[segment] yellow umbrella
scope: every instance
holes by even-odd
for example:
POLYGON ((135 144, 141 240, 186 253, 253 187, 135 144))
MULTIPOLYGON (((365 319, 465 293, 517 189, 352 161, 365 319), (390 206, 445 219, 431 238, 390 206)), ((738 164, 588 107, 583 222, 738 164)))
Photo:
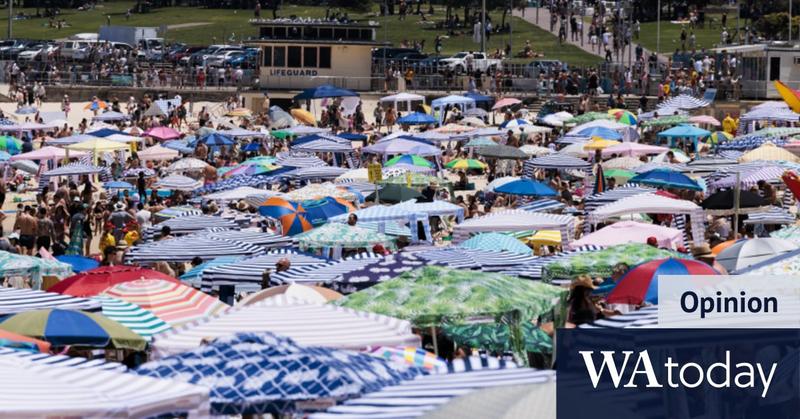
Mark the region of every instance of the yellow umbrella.
POLYGON ((129 148, 128 144, 120 142, 108 140, 103 138, 95 138, 64 147, 69 150, 88 151, 95 152, 93 153, 127 149, 129 148))
POLYGON ((795 163, 800 162, 800 158, 789 151, 777 146, 771 142, 766 142, 761 146, 742 155, 739 159, 740 162, 760 161, 786 161, 795 163))
POLYGON ((291 109, 290 113, 294 118, 302 123, 313 126, 315 126, 316 122, 315 118, 310 112, 300 108, 294 108, 296 109, 291 109))
POLYGON ((428 105, 422 104, 424 105, 421 105, 423 109, 426 114, 431 114, 431 107, 428 105))
POLYGON ((586 143, 583 148, 585 150, 600 150, 619 144, 618 141, 611 140, 607 140, 597 136, 592 137, 590 142, 586 143))
POLYGON ((796 90, 790 88, 780 81, 775 79, 775 86, 778 92, 784 100, 794 112, 800 113, 800 93, 796 90))
POLYGON ((245 108, 236 108, 226 113, 226 116, 239 117, 248 117, 252 115, 251 111, 249 109, 245 108))
POLYGON ((559 246, 562 244, 561 239, 561 232, 557 230, 541 230, 530 236, 522 241, 528 244, 536 246, 542 245, 553 246, 559 246))

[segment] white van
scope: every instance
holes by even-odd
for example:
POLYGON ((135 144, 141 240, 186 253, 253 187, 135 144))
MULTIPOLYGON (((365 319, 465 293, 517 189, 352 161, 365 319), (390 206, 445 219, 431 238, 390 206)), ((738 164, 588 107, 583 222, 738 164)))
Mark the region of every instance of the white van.
MULTIPOLYGON (((60 53, 63 58, 75 60, 84 60, 88 58, 93 45, 101 44, 105 44, 107 41, 100 41, 96 40, 65 40, 59 42, 60 48, 60 53)), ((127 44, 120 42, 110 42, 111 46, 116 49, 120 49, 126 51, 130 51, 134 48, 127 44)))

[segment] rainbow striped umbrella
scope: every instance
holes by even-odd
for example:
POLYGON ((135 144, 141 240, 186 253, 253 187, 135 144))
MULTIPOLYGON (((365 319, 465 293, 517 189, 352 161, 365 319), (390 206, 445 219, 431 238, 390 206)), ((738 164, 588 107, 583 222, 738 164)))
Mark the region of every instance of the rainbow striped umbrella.
POLYGON ((179 327, 194 321, 221 313, 230 307, 219 300, 183 284, 154 279, 142 279, 118 284, 106 290, 103 295, 119 299, 136 305, 150 312, 173 328, 179 327))
POLYGON ((634 114, 629 111, 620 109, 614 109, 612 114, 610 109, 609 113, 619 122, 619 123, 632 126, 638 124, 638 119, 634 114))
POLYGON ((432 168, 433 164, 429 161, 417 155, 411 154, 404 154, 395 157, 386 162, 384 166, 389 167, 398 164, 404 164, 422 167, 432 168))
POLYGON ((152 336, 166 331, 171 329, 169 325, 149 311, 142 308, 135 304, 118 299, 105 296, 93 297, 102 303, 102 314, 112 320, 116 321, 144 338, 148 341, 152 340, 152 336))
POLYGON ((478 160, 472 159, 454 159, 445 165, 446 168, 458 170, 461 169, 474 169, 483 170, 488 166, 486 164, 478 160))
POLYGON ((10 136, 0 136, 0 151, 4 151, 12 155, 20 154, 22 147, 22 142, 18 139, 14 137, 10 136))
POLYGON ((307 220, 305 210, 302 205, 279 197, 271 197, 262 203, 259 207, 259 212, 263 215, 280 221, 284 235, 288 236, 298 234, 309 230, 313 228, 312 224, 307 220))
POLYGON ((734 139, 733 135, 730 134, 723 131, 716 131, 709 136, 709 140, 711 144, 719 144, 717 143, 728 141, 734 139))

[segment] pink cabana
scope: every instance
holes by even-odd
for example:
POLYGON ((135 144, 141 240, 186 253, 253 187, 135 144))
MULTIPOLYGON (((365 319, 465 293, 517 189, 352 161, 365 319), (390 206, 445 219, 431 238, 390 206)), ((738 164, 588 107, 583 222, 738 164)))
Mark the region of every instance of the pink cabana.
POLYGON ((137 154, 139 158, 144 161, 153 160, 171 160, 175 158, 179 157, 180 153, 178 151, 164 147, 160 145, 155 145, 139 152, 137 154))
POLYGON ((597 231, 584 236, 580 239, 569 244, 569 247, 574 248, 587 245, 608 246, 630 243, 647 243, 648 238, 655 237, 659 247, 674 249, 683 244, 682 233, 680 230, 668 227, 631 221, 621 221, 605 227, 597 231))
POLYGON ((669 151, 669 148, 632 142, 623 142, 603 149, 602 154, 604 156, 610 156, 615 154, 619 156, 631 156, 654 155, 669 151))
MULTIPOLYGON (((41 148, 30 152, 15 155, 10 158, 11 161, 28 160, 60 160, 65 158, 67 154, 66 150, 62 148, 51 146, 45 146, 41 148)), ((71 151, 68 157, 81 157, 86 155, 86 152, 75 151, 71 151)))
POLYGON ((167 127, 155 127, 145 131, 144 135, 152 137, 161 140, 166 140, 177 139, 181 137, 181 133, 171 128, 167 127))

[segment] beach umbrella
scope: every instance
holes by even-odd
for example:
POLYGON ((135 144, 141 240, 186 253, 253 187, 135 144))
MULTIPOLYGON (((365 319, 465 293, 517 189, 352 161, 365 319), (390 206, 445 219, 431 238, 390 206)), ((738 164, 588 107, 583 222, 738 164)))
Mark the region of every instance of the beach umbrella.
POLYGON ((522 254, 531 254, 531 249, 519 240, 508 235, 500 233, 480 233, 461 243, 458 247, 481 250, 496 251, 507 251, 522 254))
POLYGON ((291 116, 301 123, 311 126, 316 126, 316 120, 314 116, 308 111, 301 108, 295 108, 290 110, 291 116))
POLYGON ((11 155, 15 155, 20 153, 22 149, 22 142, 18 139, 11 136, 5 135, 7 136, 0 136, 0 151, 3 151, 11 155))
POLYGON ((767 141, 761 146, 742 155, 739 159, 740 162, 763 161, 785 161, 795 163, 800 162, 800 158, 793 153, 783 148, 776 146, 773 142, 767 141))
POLYGON ((605 246, 620 245, 630 243, 635 243, 646 244, 649 238, 654 237, 657 241, 658 246, 662 248, 672 248, 676 247, 682 243, 683 235, 682 231, 677 229, 659 225, 632 221, 621 221, 609 225, 591 233, 585 235, 570 244, 570 248, 578 248, 584 246, 605 246))
POLYGON ((455 170, 466 170, 471 169, 480 170, 484 170, 487 166, 486 164, 478 160, 472 159, 462 159, 458 158, 460 159, 455 159, 447 163, 444 167, 455 170))
POLYGON ((150 312, 173 328, 176 328, 201 319, 218 314, 230 307, 217 299, 178 282, 167 281, 159 279, 141 279, 139 280, 120 283, 104 291, 103 296, 111 297, 134 304, 150 312))
POLYGON ((617 110, 612 113, 616 121, 626 125, 633 126, 638 123, 638 119, 634 114, 629 111, 625 110, 617 110))
POLYGON ((607 187, 604 173, 602 165, 598 165, 596 170, 595 177, 595 183, 593 189, 593 194, 597 195, 602 193, 606 191, 607 187))
MULTIPOLYGON (((230 178, 236 176, 255 176, 271 172, 281 167, 273 164, 253 162, 251 163, 242 163, 236 166, 227 168, 221 175, 224 178, 230 178)), ((223 168, 218 168, 217 173, 219 174, 223 168)))
POLYGON ((260 214, 277 220, 281 222, 283 235, 292 236, 309 230, 313 228, 312 224, 305 217, 305 211, 302 205, 279 197, 270 197, 259 205, 259 210, 260 214))
POLYGON ((202 182, 182 175, 172 175, 159 179, 153 186, 154 189, 163 189, 185 191, 194 191, 202 187, 202 182))
POLYGON ((423 167, 431 168, 434 166, 431 162, 420 156, 412 154, 403 154, 390 159, 383 165, 389 167, 399 164, 404 164, 423 167))
POLYGON ((398 119, 397 122, 398 125, 424 125, 437 124, 438 120, 432 116, 425 113, 415 112, 406 115, 398 119))
MULTIPOLYGON (((409 188, 398 184, 388 184, 381 188, 378 194, 379 202, 384 203, 398 203, 414 199, 422 198, 423 196, 418 190, 409 188)), ((365 197, 366 202, 375 202, 375 194, 374 192, 365 197)))
POLYGON ((8 348, 20 351, 26 351, 46 353, 50 352, 51 344, 48 342, 0 329, 0 348, 8 348))
MULTIPOLYGON (((721 213, 733 213, 735 196, 734 190, 730 189, 724 189, 716 192, 708 197, 700 204, 703 209, 708 210, 720 211, 720 215, 727 215, 721 213)), ((762 209, 770 204, 758 194, 742 189, 739 193, 739 207, 741 213, 745 213, 754 208, 762 209)))
POLYGON ((636 183, 658 187, 682 189, 697 190, 704 189, 694 180, 682 173, 667 169, 654 169, 647 172, 641 173, 630 180, 631 183, 636 183))
POLYGON ((359 96, 359 94, 351 90, 341 88, 331 85, 319 85, 321 86, 305 89, 293 98, 296 100, 305 100, 316 99, 359 96))
POLYGON ((227 112, 226 112, 225 116, 234 117, 249 117, 253 114, 252 113, 249 109, 240 107, 238 108, 234 108, 234 109, 227 112))
POLYGON ((728 240, 718 244, 711 249, 711 253, 715 256, 717 255, 724 250, 739 241, 740 240, 728 240))
POLYGON ((64 279, 49 288, 48 291, 79 297, 83 297, 94 296, 115 285, 120 283, 132 281, 139 279, 160 279, 177 283, 178 280, 160 272, 138 266, 120 265, 106 266, 88 270, 64 279))
POLYGON ((562 239, 561 232, 557 230, 539 230, 530 235, 521 239, 521 240, 527 244, 535 246, 561 246, 563 242, 562 239))
POLYGON ((372 249, 373 246, 380 244, 389 249, 395 249, 394 239, 384 234, 372 230, 340 223, 330 223, 300 234, 294 237, 301 249, 337 248, 350 249, 357 249, 361 248, 372 249))
POLYGON ((650 120, 644 121, 641 125, 645 127, 660 127, 677 125, 684 124, 689 122, 688 116, 682 115, 670 115, 656 118, 650 120))
POLYGON ((514 176, 503 176, 505 177, 496 178, 485 187, 485 190, 490 191, 495 191, 495 189, 503 185, 520 179, 520 177, 514 176))
POLYGON ((88 103, 88 104, 84 106, 84 110, 99 110, 108 108, 108 103, 102 100, 95 100, 88 103))
POLYGON ((605 300, 611 304, 622 304, 637 306, 646 303, 657 305, 659 303, 658 296, 658 289, 659 277, 667 275, 721 275, 714 268, 703 262, 685 259, 666 258, 649 261, 632 268, 615 284, 605 300))
POLYGON ((577 133, 578 136, 589 137, 599 137, 606 140, 622 140, 623 136, 618 132, 612 129, 607 128, 598 126, 587 128, 582 130, 577 133))
POLYGON ((177 139, 181 137, 181 133, 171 128, 167 127, 155 127, 145 131, 144 136, 148 136, 163 141, 177 139))
POLYGON ((592 252, 578 253, 547 263, 543 269, 543 279, 551 280, 557 278, 565 278, 572 279, 582 275, 588 275, 594 277, 610 277, 615 266, 622 263, 628 266, 633 266, 656 259, 672 258, 685 259, 691 257, 688 255, 643 244, 630 244, 613 245, 604 249, 592 252))
POLYGON ((288 285, 283 285, 271 287, 255 293, 248 295, 238 302, 237 305, 252 305, 273 297, 280 295, 317 304, 324 304, 328 302, 337 300, 344 295, 330 289, 319 286, 293 283, 288 285))
MULTIPOLYGON (((453 324, 447 323, 442 326, 443 333, 460 346, 485 350, 495 352, 513 352, 512 341, 512 328, 508 324, 498 323, 453 324)), ((542 353, 549 354, 553 352, 553 339, 538 327, 529 322, 521 322, 520 327, 525 352, 532 353, 542 353)))
POLYGON ((437 182, 440 186, 452 183, 445 179, 418 173, 407 173, 404 174, 388 177, 378 183, 382 185, 398 184, 413 187, 424 187, 429 185, 433 182, 437 182))
POLYGON ((790 88, 779 80, 775 80, 774 84, 776 89, 788 106, 796 113, 800 113, 800 93, 796 90, 790 88))
POLYGON ((520 104, 523 103, 519 100, 514 98, 504 98, 497 101, 492 108, 492 110, 496 111, 504 108, 520 104))
POLYGON ((6 162, 10 160, 12 156, 8 152, 4 151, 0 151, 0 162, 6 162))
POLYGON ((476 128, 469 127, 452 123, 437 128, 432 131, 443 134, 461 134, 467 132, 472 131, 476 128))
POLYGON ((73 255, 61 255, 55 257, 60 262, 69 264, 72 268, 72 272, 79 273, 86 271, 97 268, 99 266, 99 262, 95 259, 90 258, 81 256, 73 255))
POLYGON ((629 170, 634 169, 645 164, 641 160, 631 157, 618 157, 609 160, 603 163, 603 166, 608 169, 618 169, 629 170))
POLYGON ((536 125, 529 124, 527 125, 520 125, 511 127, 505 131, 511 130, 515 134, 525 134, 529 135, 533 134, 548 133, 552 131, 553 128, 536 125))
POLYGON ((381 314, 410 321, 420 328, 441 325, 445 319, 450 323, 456 323, 474 316, 500 316, 512 312, 517 312, 522 322, 531 320, 551 311, 558 299, 565 297, 567 290, 559 287, 500 274, 447 268, 435 266, 425 266, 344 297, 332 303, 339 306, 381 314))
POLYGON ((651 158, 650 163, 663 163, 670 164, 667 155, 670 151, 674 155, 675 161, 681 164, 684 163, 689 163, 693 159, 684 152, 678 149, 670 149, 651 158))
POLYGON ((622 142, 603 149, 603 156, 617 155, 624 156, 640 156, 645 155, 658 154, 669 151, 669 149, 665 147, 655 146, 646 144, 631 142, 622 142))
POLYGON ((124 143, 114 141, 103 138, 94 138, 82 142, 66 146, 65 148, 69 150, 87 151, 95 154, 105 152, 120 150, 125 150, 129 149, 129 145, 124 143))
POLYGON ((797 250, 798 246, 790 241, 784 239, 769 237, 771 238, 758 238, 746 240, 741 240, 726 248, 717 255, 716 261, 729 272, 739 271, 751 266, 770 259, 776 256, 797 250))
POLYGON ((141 375, 208 386, 211 391, 211 413, 215 415, 250 415, 259 414, 290 415, 303 410, 303 402, 314 402, 320 400, 341 401, 413 378, 421 373, 422 369, 387 361, 367 354, 313 346, 301 346, 290 338, 266 332, 256 333, 243 333, 222 337, 198 348, 141 365, 134 373, 141 375))
POLYGON ((499 144, 490 138, 486 137, 477 137, 473 138, 463 146, 467 148, 472 147, 487 147, 496 146, 499 144))
POLYGON ((374 349, 369 353, 373 356, 395 363, 404 363, 415 367, 419 367, 431 371, 435 371, 442 368, 447 369, 447 363, 432 353, 416 347, 392 347, 382 346, 374 349))
POLYGON ((467 126, 479 128, 483 128, 487 126, 486 122, 483 121, 483 120, 476 117, 466 117, 460 121, 459 122, 459 123, 467 126))
POLYGON ((626 183, 632 178, 637 175, 633 172, 621 169, 610 169, 603 171, 603 176, 607 179, 613 178, 617 184, 621 185, 626 183))
POLYGON ((479 147, 475 149, 475 154, 477 154, 488 158, 503 159, 513 159, 517 160, 522 159, 527 159, 528 155, 517 148, 504 145, 492 145, 494 146, 479 147))
POLYGON ((724 142, 733 140, 733 135, 723 131, 717 131, 712 133, 709 137, 710 142, 713 144, 719 144, 720 142, 724 142))
POLYGON ((721 122, 712 116, 708 115, 696 115, 698 116, 693 116, 689 118, 689 122, 694 123, 703 124, 707 124, 716 126, 720 126, 721 122))
POLYGON ((39 279, 44 276, 50 276, 63 277, 72 274, 71 265, 52 259, 46 259, 38 257, 22 255, 5 251, 0 251, 0 276, 4 277, 19 276, 30 276, 35 279, 39 279))
POLYGON ((37 108, 33 106, 22 106, 15 111, 15 114, 22 115, 33 114, 37 114, 35 113, 39 112, 37 108))
POLYGON ((324 183, 322 184, 311 184, 287 193, 283 195, 283 198, 290 201, 299 202, 310 200, 316 200, 329 197, 338 198, 349 201, 355 201, 357 198, 355 194, 344 187, 346 185, 337 185, 329 183, 324 183))
POLYGON ((333 217, 355 211, 356 209, 351 203, 341 198, 326 197, 322 199, 303 201, 302 205, 305 211, 305 218, 314 226, 318 226, 323 224, 333 217))
POLYGON ((596 136, 591 138, 591 140, 583 145, 583 150, 602 150, 610 147, 615 146, 620 144, 620 142, 612 140, 607 140, 596 136))
POLYGON ((170 330, 170 326, 151 312, 142 308, 137 305, 118 299, 105 296, 96 296, 95 299, 101 302, 102 306, 102 314, 106 317, 119 323, 149 341, 151 341, 153 336, 166 331, 170 330))
POLYGON ((472 117, 485 118, 490 113, 485 110, 484 109, 475 107, 476 108, 470 108, 463 112, 463 116, 468 117, 472 117))
POLYGON ((524 125, 530 125, 530 122, 527 121, 523 119, 510 119, 512 120, 504 121, 500 126, 501 129, 508 129, 524 125))
POLYGON ((134 189, 134 187, 131 183, 123 181, 111 181, 103 183, 103 187, 106 189, 116 189, 120 190, 127 189, 134 189))
POLYGON ((35 338, 44 340, 55 346, 72 346, 106 348, 110 346, 117 349, 129 349, 137 351, 145 350, 146 342, 143 338, 117 322, 100 315, 77 310, 45 309, 24 312, 10 316, 0 323, 0 329, 35 338))
POLYGON ((566 124, 576 125, 580 125, 589 122, 601 119, 613 119, 613 116, 607 113, 599 112, 589 112, 579 115, 578 115, 563 122, 566 124))
POLYGON ((494 188, 494 192, 514 195, 531 196, 555 196, 558 194, 554 190, 547 185, 543 183, 529 179, 519 179, 494 188))
POLYGON ((550 154, 556 152, 550 148, 544 147, 529 144, 519 147, 520 151, 524 152, 527 155, 532 157, 545 155, 550 154))
POLYGON ((215 132, 207 135, 200 138, 199 142, 201 142, 211 147, 230 146, 234 144, 234 140, 230 137, 219 132, 215 132))

